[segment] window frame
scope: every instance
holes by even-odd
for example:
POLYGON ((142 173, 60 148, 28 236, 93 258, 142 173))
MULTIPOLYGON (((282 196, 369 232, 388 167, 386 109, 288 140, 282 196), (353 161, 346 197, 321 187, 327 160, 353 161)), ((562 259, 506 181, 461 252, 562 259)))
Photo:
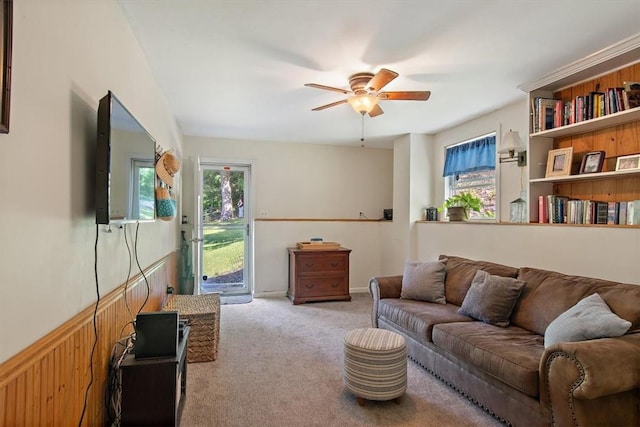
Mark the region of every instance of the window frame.
MULTIPOLYGON (((500 206, 499 199, 500 191, 499 186, 500 178, 498 165, 499 163, 499 157, 497 152, 498 138, 499 132, 494 130, 486 133, 451 144, 444 147, 443 156, 446 159, 446 153, 449 148, 471 142, 475 140, 487 137, 494 136, 496 145, 496 162, 493 171, 494 189, 495 193, 494 200, 494 217, 469 218, 470 221, 479 222, 496 223, 500 221, 500 206)), ((445 200, 449 197, 454 194, 453 183, 454 185, 456 175, 449 175, 444 178, 444 195, 445 200)))
POLYGON ((153 204, 153 219, 156 219, 155 204, 155 186, 156 182, 155 175, 155 167, 154 160, 139 157, 135 156, 130 157, 130 172, 129 187, 128 189, 130 197, 128 198, 129 208, 129 212, 131 212, 134 218, 139 218, 140 214, 140 206, 134 203, 135 200, 141 201, 140 189, 141 175, 140 171, 143 169, 151 169, 154 174, 153 204))

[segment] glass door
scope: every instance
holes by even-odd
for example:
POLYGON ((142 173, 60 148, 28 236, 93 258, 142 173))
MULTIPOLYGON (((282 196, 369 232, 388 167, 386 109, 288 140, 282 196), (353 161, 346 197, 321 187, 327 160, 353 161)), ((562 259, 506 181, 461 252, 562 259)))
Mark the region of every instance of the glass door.
POLYGON ((200 293, 243 294, 251 293, 249 267, 251 240, 250 226, 247 201, 250 166, 201 163, 200 185, 201 191, 201 230, 198 234, 202 240, 200 245, 200 293))

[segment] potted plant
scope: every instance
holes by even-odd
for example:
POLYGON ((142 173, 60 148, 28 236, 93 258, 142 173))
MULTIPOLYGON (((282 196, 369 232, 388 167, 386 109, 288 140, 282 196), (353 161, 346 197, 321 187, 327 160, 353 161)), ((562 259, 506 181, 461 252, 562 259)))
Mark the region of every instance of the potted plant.
POLYGON ((462 192, 446 199, 441 207, 437 208, 441 213, 446 207, 447 211, 447 215, 450 221, 464 221, 468 219, 470 211, 480 212, 480 210, 484 205, 481 199, 474 194, 469 192, 462 192))

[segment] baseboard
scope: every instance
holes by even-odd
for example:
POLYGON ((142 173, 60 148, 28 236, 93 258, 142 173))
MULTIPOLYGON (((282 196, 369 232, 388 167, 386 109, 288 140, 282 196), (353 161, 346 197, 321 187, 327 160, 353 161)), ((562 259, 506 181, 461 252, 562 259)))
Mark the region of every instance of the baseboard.
POLYGON ((287 296, 287 292, 285 291, 270 291, 266 292, 255 292, 253 295, 254 298, 282 298, 287 296))
MULTIPOLYGON (((268 291, 266 292, 255 292, 253 295, 254 298, 282 298, 287 296, 287 291, 268 291)), ((352 294, 357 293, 368 293, 370 288, 366 287, 360 287, 350 288, 349 292, 352 294)))

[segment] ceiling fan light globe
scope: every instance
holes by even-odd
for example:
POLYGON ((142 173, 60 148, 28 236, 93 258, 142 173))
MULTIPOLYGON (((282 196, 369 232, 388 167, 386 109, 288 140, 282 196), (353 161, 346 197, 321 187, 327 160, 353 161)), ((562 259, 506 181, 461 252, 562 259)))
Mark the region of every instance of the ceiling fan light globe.
POLYGON ((368 94, 361 95, 355 95, 348 98, 348 102, 352 107, 355 111, 363 115, 368 113, 378 104, 378 100, 376 96, 368 94))

